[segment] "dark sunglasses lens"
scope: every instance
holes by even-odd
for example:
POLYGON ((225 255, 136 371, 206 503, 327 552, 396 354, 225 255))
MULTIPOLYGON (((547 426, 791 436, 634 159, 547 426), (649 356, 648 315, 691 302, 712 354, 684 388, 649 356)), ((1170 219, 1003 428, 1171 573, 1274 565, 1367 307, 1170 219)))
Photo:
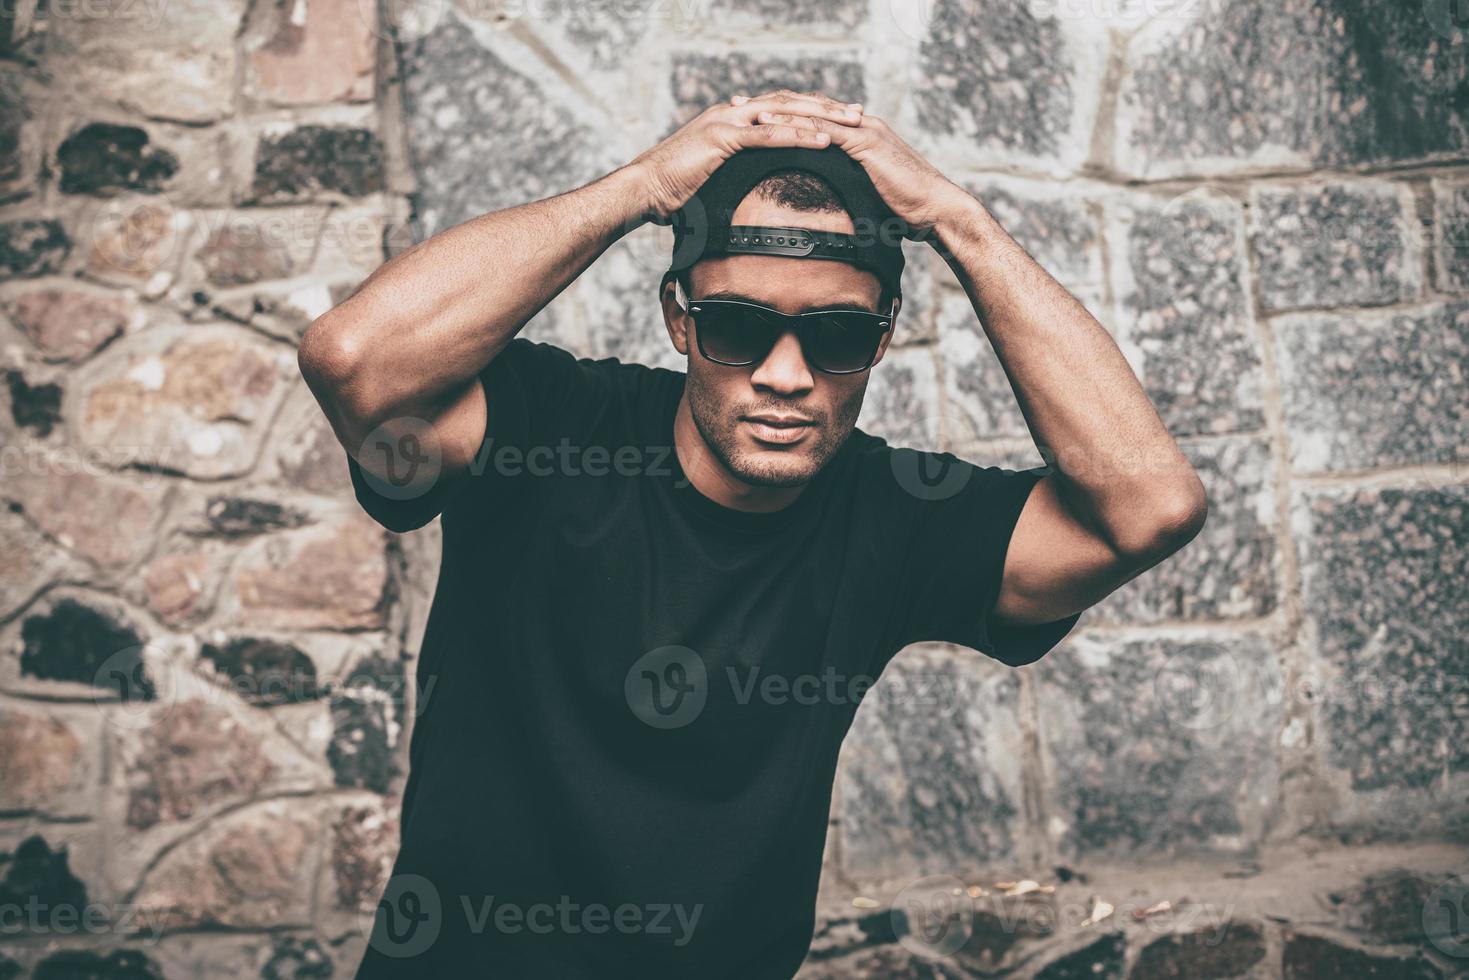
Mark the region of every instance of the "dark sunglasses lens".
POLYGON ((778 319, 748 306, 711 303, 695 304, 694 316, 699 346, 705 356, 718 362, 735 365, 751 364, 762 360, 770 351, 781 325, 778 319))
POLYGON ((860 313, 845 313, 839 311, 807 317, 806 333, 803 339, 803 350, 813 366, 825 371, 841 373, 858 371, 870 365, 885 330, 879 326, 880 321, 860 313))

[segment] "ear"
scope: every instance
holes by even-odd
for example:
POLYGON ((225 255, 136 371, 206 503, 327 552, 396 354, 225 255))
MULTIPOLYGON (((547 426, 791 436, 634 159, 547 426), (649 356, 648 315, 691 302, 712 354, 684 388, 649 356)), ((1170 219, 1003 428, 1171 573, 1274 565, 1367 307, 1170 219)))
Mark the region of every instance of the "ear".
POLYGON ((667 276, 661 285, 660 300, 667 331, 674 347, 682 355, 687 356, 689 349, 688 329, 692 323, 687 313, 688 299, 674 276, 667 276))

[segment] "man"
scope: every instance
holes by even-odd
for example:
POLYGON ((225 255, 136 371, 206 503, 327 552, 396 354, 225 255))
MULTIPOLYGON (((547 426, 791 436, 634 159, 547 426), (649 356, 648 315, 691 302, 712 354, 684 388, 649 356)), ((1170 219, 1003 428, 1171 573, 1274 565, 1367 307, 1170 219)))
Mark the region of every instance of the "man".
POLYGON ((442 513, 443 565, 419 660, 421 689, 433 687, 412 734, 400 849, 359 976, 790 977, 808 950, 836 756, 864 686, 902 646, 922 639, 960 643, 1013 666, 1035 661, 1072 627, 1080 611, 1188 542, 1205 519, 1203 489, 1106 331, 996 224, 987 211, 861 107, 785 90, 712 107, 625 167, 576 191, 470 220, 406 251, 310 328, 299 362, 346 450, 359 501, 386 527, 408 531, 442 513), (963 285, 1008 375, 1037 445, 1054 454, 1055 470, 1015 473, 887 444, 853 428, 867 383, 900 324, 902 252, 891 231, 938 247, 963 285), (664 325, 688 372, 585 359, 514 335, 620 235, 646 220, 676 225, 675 260, 660 292, 664 325))

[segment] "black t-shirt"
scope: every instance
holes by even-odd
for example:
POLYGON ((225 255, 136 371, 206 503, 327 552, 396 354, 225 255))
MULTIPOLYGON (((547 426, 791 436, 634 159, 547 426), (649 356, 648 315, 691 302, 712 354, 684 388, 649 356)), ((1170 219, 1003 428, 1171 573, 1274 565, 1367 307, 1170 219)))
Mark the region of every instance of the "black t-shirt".
POLYGON ((387 528, 408 531, 442 512, 443 564, 418 663, 418 689, 428 693, 412 732, 400 851, 359 977, 790 977, 809 948, 837 754, 863 693, 899 648, 919 640, 953 641, 1015 666, 1036 660, 1070 629, 1077 617, 1038 627, 998 629, 989 621, 1011 532, 1039 473, 976 467, 953 456, 898 449, 857 429, 792 504, 771 514, 732 511, 703 496, 682 476, 672 430, 685 374, 607 359, 579 359, 559 348, 518 337, 483 372, 489 416, 483 449, 468 475, 407 501, 381 495, 350 461, 358 501, 387 528))

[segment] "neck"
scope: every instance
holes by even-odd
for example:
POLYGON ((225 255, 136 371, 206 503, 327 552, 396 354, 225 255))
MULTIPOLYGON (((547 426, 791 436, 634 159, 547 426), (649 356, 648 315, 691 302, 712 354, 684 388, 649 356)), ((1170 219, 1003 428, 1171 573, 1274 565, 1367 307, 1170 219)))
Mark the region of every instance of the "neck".
POLYGON ((792 487, 769 487, 752 485, 741 480, 728 469, 706 443, 693 420, 686 393, 679 401, 674 427, 675 451, 684 474, 699 493, 718 504, 734 510, 754 512, 770 512, 782 509, 794 501, 804 489, 804 485, 792 487))

